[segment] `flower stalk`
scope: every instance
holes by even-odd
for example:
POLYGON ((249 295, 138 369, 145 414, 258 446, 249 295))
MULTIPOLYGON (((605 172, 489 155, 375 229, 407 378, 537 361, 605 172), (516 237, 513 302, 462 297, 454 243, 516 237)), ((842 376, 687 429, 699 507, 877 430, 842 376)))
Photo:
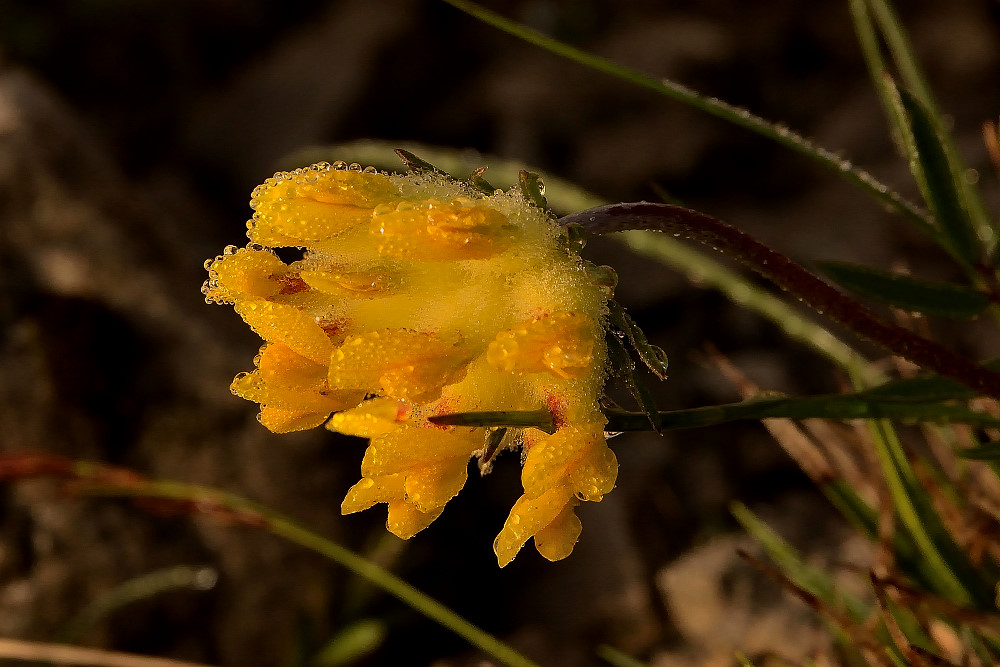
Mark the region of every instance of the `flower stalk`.
POLYGON ((893 354, 969 387, 984 395, 1000 398, 1000 374, 985 368, 937 343, 881 318, 868 308, 833 287, 787 257, 732 226, 700 212, 667 204, 639 202, 607 205, 569 215, 559 220, 563 224, 580 224, 590 233, 603 234, 633 230, 660 231, 707 245, 739 261, 810 306, 820 314, 851 329, 854 333, 893 354))

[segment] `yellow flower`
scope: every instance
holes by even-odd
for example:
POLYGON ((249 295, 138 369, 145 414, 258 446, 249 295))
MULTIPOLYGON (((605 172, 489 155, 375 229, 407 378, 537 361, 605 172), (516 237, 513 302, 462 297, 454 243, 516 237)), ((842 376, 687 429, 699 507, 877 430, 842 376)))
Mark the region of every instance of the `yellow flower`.
POLYGON ((247 248, 228 247, 223 254, 205 263, 210 275, 202 290, 210 302, 230 303, 251 328, 266 341, 252 371, 234 379, 232 392, 261 406, 259 421, 276 433, 320 426, 346 434, 372 438, 361 466, 362 478, 344 498, 344 514, 387 503, 389 531, 406 539, 428 526, 466 483, 469 460, 486 446, 489 429, 436 426, 428 418, 454 412, 549 409, 557 428, 550 436, 534 429, 508 429, 503 448, 524 448, 523 497, 515 504, 493 547, 503 567, 531 537, 541 555, 554 560, 568 556, 580 534, 580 523, 572 509, 581 501, 599 501, 614 485, 618 465, 605 440, 599 403, 607 357, 604 332, 609 294, 608 285, 592 283, 581 259, 568 250, 559 225, 515 190, 484 195, 467 184, 433 173, 390 175, 352 165, 323 163, 274 175, 252 193, 247 248), (286 264, 271 248, 301 248, 302 258, 286 264))

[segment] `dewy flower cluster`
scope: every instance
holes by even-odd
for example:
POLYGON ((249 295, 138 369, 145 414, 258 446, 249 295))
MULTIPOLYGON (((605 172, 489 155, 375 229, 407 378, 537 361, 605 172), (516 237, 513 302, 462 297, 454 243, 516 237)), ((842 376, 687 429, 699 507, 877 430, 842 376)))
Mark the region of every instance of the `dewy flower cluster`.
POLYGON ((230 247, 205 265, 210 275, 202 290, 210 302, 229 303, 265 342, 251 372, 238 375, 231 386, 234 394, 260 404, 260 423, 276 433, 319 427, 371 439, 361 465, 362 479, 349 490, 341 509, 350 514, 383 502, 388 505, 387 529, 405 540, 429 525, 465 484, 470 457, 482 453, 494 429, 438 426, 427 419, 434 415, 462 412, 548 409, 556 427, 552 435, 537 429, 507 429, 501 447, 522 449, 524 495, 516 502, 493 546, 501 566, 508 564, 530 537, 541 554, 552 561, 569 556, 582 530, 573 508, 582 500, 598 501, 614 487, 618 464, 604 437, 605 420, 598 403, 605 376, 607 350, 603 330, 609 290, 590 281, 584 262, 568 248, 563 229, 515 189, 486 196, 465 183, 428 172, 392 175, 353 165, 323 163, 275 175, 253 191, 247 248, 230 247), (271 248, 303 248, 303 258, 286 265, 271 248))

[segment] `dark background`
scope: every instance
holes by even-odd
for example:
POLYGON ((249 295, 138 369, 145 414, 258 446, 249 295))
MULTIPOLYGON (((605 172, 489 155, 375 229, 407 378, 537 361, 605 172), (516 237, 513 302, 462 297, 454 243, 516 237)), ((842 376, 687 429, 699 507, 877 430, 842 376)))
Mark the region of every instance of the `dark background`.
MULTIPOLYGON (((317 431, 278 437, 254 422, 255 407, 228 394, 232 375, 248 368, 259 342, 231 310, 202 303, 203 262, 229 243, 242 244, 249 194, 292 151, 364 137, 473 148, 523 162, 566 178, 609 200, 655 199, 657 185, 687 204, 737 225, 804 263, 831 258, 907 268, 932 279, 956 276, 928 242, 856 190, 804 159, 734 127, 537 50, 435 1, 92 0, 0 1, 0 449, 39 450, 124 465, 149 475, 214 485, 262 501, 382 563, 547 666, 599 664, 594 649, 605 642, 660 666, 730 664, 733 647, 800 657, 825 644, 812 616, 738 561, 734 548, 747 545, 728 516, 729 500, 743 499, 818 562, 865 562, 866 553, 759 426, 740 425, 666 435, 624 435, 612 441, 622 466, 617 489, 602 503, 581 508, 584 534, 571 559, 550 565, 528 546, 510 567, 498 571, 490 546, 519 490, 515 457, 503 457, 489 478, 474 477, 438 521, 407 544, 385 535, 383 508, 342 519, 338 505, 357 475, 364 443, 317 431)), ((388 629, 386 641, 364 664, 480 664, 482 657, 456 637, 324 560, 262 533, 209 521, 151 515, 122 502, 63 498, 50 484, 30 482, 0 490, 0 636, 52 641, 86 604, 133 577, 176 564, 210 566, 220 577, 213 590, 166 592, 109 616, 85 638, 92 645, 234 666, 303 664, 326 640, 358 619, 379 619, 388 629)), ((845 2, 528 0, 489 5, 545 32, 649 74, 672 78, 800 130, 912 195, 905 165, 895 154, 855 42, 845 2)), ((590 247, 593 260, 613 264, 621 276, 620 299, 671 358, 672 376, 656 393, 666 410, 736 400, 735 390, 698 359, 711 342, 765 387, 800 393, 833 390, 839 379, 826 364, 763 320, 608 241, 590 247)), ((980 125, 1000 111, 1000 3, 988 0, 902 2, 900 9, 965 157, 980 172, 994 211, 998 194, 981 140, 980 125)), ((999 353, 973 329, 937 332, 967 354, 999 353)))

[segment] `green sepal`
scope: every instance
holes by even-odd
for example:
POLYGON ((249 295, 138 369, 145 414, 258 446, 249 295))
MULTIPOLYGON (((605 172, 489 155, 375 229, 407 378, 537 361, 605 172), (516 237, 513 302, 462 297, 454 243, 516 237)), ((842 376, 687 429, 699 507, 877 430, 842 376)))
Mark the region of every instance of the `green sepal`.
POLYGON ((927 281, 900 274, 888 272, 860 265, 842 262, 821 262, 820 267, 824 274, 839 285, 859 295, 871 298, 907 311, 951 318, 970 318, 980 314, 991 304, 987 294, 978 290, 954 284, 927 281))
POLYGON ((451 176, 439 168, 407 150, 399 148, 395 148, 394 152, 403 162, 409 171, 427 171, 445 175, 450 177, 451 176))
POLYGON ((616 329, 627 336, 631 345, 645 365, 661 380, 666 380, 668 371, 668 362, 666 354, 661 348, 650 344, 641 329, 615 300, 610 300, 609 305, 609 314, 611 325, 616 329))
POLYGON ((483 176, 487 169, 487 166, 481 166, 472 172, 468 180, 471 185, 484 194, 489 195, 493 195, 496 190, 483 176))
POLYGON ((610 365, 613 374, 623 379, 629 391, 636 401, 654 431, 661 433, 658 409, 652 393, 642 380, 635 373, 636 365, 626 349, 622 340, 616 332, 610 330, 606 336, 610 365))
POLYGON ((519 179, 518 183, 521 191, 525 198, 539 208, 548 211, 548 206, 547 201, 544 195, 544 185, 539 174, 522 169, 519 172, 519 179))
POLYGON ((618 278, 617 274, 612 267, 604 265, 597 265, 584 259, 584 268, 589 281, 603 292, 608 299, 612 298, 618 283, 618 278))
POLYGON ((560 240, 568 252, 578 254, 584 249, 589 239, 589 233, 583 225, 574 222, 563 225, 560 240))

